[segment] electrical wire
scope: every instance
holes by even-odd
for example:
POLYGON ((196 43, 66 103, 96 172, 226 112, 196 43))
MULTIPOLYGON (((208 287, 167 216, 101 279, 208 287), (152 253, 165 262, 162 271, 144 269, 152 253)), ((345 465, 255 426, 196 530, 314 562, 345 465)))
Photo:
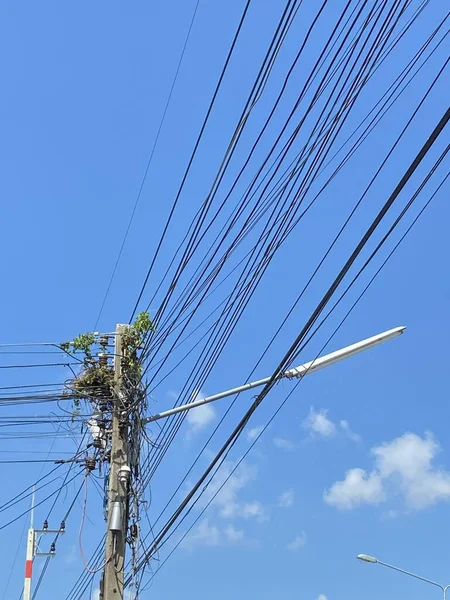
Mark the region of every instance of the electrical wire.
POLYGON ((177 205, 195 157, 202 138, 211 114, 224 78, 226 73, 237 42, 250 6, 252 0, 246 0, 245 5, 223 67, 201 128, 192 153, 187 166, 167 220, 160 238, 157 245, 156 250, 134 308, 130 318, 130 323, 133 319, 153 268, 173 217, 177 205))
MULTIPOLYGON (((52 557, 48 556, 45 562, 39 578, 33 593, 31 600, 35 600, 49 565, 52 557)), ((66 523, 75 504, 82 489, 85 484, 88 475, 84 475, 84 480, 81 485, 78 489, 73 500, 70 505, 63 518, 63 522, 66 523)), ((52 544, 54 548, 61 533, 61 531, 55 535, 52 544)))
POLYGON ((200 302, 201 302, 201 301, 200 300, 200 302))
MULTIPOLYGON (((433 145, 436 141, 450 118, 450 107, 444 114, 414 159, 353 251, 326 292, 321 301, 311 315, 292 345, 282 359, 268 382, 229 436, 206 470, 169 519, 156 538, 146 556, 150 556, 153 550, 159 546, 181 514, 215 468, 224 455, 233 447, 252 415, 275 384, 280 373, 284 371, 286 366, 292 358, 293 354, 331 298, 360 253, 369 240, 396 199, 433 145)), ((145 564, 146 560, 145 555, 143 561, 141 565, 145 564)))
MULTIPOLYGON (((194 521, 179 540, 171 551, 151 577, 152 580, 181 544, 223 488, 239 467, 248 455, 260 438, 268 428, 289 399, 297 389, 303 378, 303 376, 294 386, 268 421, 230 471, 230 472, 208 501, 194 521)), ((450 175, 448 172, 447 174, 417 215, 391 251, 364 288, 326 342, 321 348, 315 359, 311 362, 311 367, 328 345, 361 300, 370 287, 414 226, 440 190, 450 175)), ((447 146, 446 155, 450 146, 447 146)))
MULTIPOLYGON (((77 472, 73 477, 57 490, 53 492, 46 497, 35 505, 35 507, 39 506, 45 503, 49 499, 58 494, 66 487, 76 478, 81 474, 77 472)), ((23 515, 30 513, 32 509, 30 508, 23 512, 19 515, 5 524, 0 526, 0 530, 2 530, 9 526, 13 523, 20 519, 23 515)))
POLYGON ((136 212, 153 158, 165 121, 168 109, 170 105, 174 90, 189 41, 199 6, 200 0, 197 0, 190 22, 181 53, 162 115, 152 147, 138 192, 128 223, 112 273, 94 326, 94 330, 96 329, 101 316, 114 279, 116 274, 117 270, 136 212))

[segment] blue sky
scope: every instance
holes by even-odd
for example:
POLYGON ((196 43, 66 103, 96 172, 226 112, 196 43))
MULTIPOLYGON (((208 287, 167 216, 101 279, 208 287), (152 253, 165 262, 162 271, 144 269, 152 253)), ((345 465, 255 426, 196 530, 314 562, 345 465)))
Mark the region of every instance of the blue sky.
MULTIPOLYGON (((142 598, 175 598, 187 592, 200 598, 248 597, 314 600, 370 600, 387 595, 422 599, 426 585, 378 566, 359 565, 354 557, 362 552, 446 584, 448 553, 442 526, 448 520, 450 493, 450 447, 448 442, 447 359, 449 284, 447 261, 449 254, 449 186, 444 186, 327 348, 333 350, 399 325, 408 325, 403 337, 304 379, 186 539, 154 579, 142 598)), ((0 272, 3 283, 0 343, 63 341, 93 328, 147 164, 196 2, 176 0, 168 2, 3 3, 0 7, 0 49, 2 77, 0 159, 3 166, 0 187, 3 204, 0 272)), ((448 42, 441 45, 399 102, 393 107, 318 204, 281 247, 201 393, 206 396, 243 383, 323 253, 447 57, 448 42)), ((100 330, 112 331, 116 323, 128 321, 207 107, 245 2, 239 0, 223 3, 200 0, 184 60, 119 266, 99 322, 100 330)), ((284 3, 255 0, 169 233, 140 307, 145 308, 186 228, 207 193, 284 3)), ((337 247, 257 369, 254 378, 270 375, 354 246, 447 107, 448 69, 429 97, 337 247)), ((226 400, 190 414, 152 483, 149 516, 152 523, 229 404, 226 400)), ((364 118, 382 88, 393 79, 446 14, 444 3, 431 0, 410 34, 378 72, 352 112, 342 137, 364 118)), ((82 570, 79 536, 83 497, 79 498, 37 598, 64 598, 82 570)), ((270 83, 231 167, 234 174, 277 91, 315 9, 315 2, 306 0, 287 39, 270 83)), ((0 548, 6 557, 0 568, 1 581, 11 579, 0 600, 15 600, 21 592, 27 516, 2 531, 0 548)), ((216 490, 293 387, 284 381, 263 402, 209 490, 216 490)), ((318 52, 322 38, 318 35, 312 43, 252 164, 257 164, 267 151, 318 52)), ((100 494, 90 484, 81 544, 86 557, 96 547, 104 529, 100 494)), ((1 369, 2 386, 65 381, 71 375, 65 367, 46 369, 1 369)), ((152 392, 151 407, 155 412, 171 406, 193 365, 188 358, 152 392)), ((252 398, 241 395, 181 492, 200 475, 252 398)), ((7 500, 40 476, 42 464, 0 465, 7 500)), ((2 458, 45 457, 53 438, 11 440, 0 438, 2 458)), ((299 363, 314 358, 370 277, 370 272, 298 359, 299 363)), ((402 207, 447 144, 447 129, 405 192, 402 207)), ((447 158, 392 241, 384 257, 449 169, 447 158)), ((72 484, 52 515, 58 525, 80 483, 72 484)), ((75 440, 60 436, 51 448, 53 458, 73 450, 75 440)), ((324 13, 324 36, 345 4, 336 1, 324 13)), ((2 348, 1 365, 33 363, 35 356, 6 354, 2 348)), ((1 408, 3 414, 49 414, 46 407, 1 408)), ((27 503, 2 514, 1 525, 27 508, 27 503)), ((162 561, 184 530, 183 526, 160 552, 162 561)), ((36 522, 45 519, 48 502, 36 510, 36 522)), ((186 521, 187 526, 198 516, 201 501, 186 521)), ((206 301, 197 318, 206 315, 210 306, 206 301)), ((173 354, 173 367, 181 357, 182 351, 173 354)))

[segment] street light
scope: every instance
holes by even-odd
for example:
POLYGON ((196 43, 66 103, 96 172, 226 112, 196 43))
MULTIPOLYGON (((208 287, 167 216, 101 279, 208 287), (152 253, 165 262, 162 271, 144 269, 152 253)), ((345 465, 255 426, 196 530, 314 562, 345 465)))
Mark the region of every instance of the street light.
MULTIPOLYGON (((316 372, 361 352, 372 348, 380 344, 393 339, 404 333, 406 326, 400 326, 361 341, 318 358, 279 374, 276 379, 279 380, 284 378, 291 379, 300 379, 305 376, 316 372)), ((178 413, 194 409, 205 404, 267 384, 272 378, 268 377, 242 385, 238 387, 170 409, 143 419, 141 423, 144 425, 157 420, 169 417, 178 413)))
POLYGON ((447 594, 447 590, 450 589, 450 585, 444 586, 431 580, 425 578, 412 573, 402 569, 383 562, 372 556, 364 554, 358 554, 357 559, 363 562, 373 564, 379 564, 386 567, 399 572, 410 576, 440 588, 443 593, 443 599, 446 600, 447 594))

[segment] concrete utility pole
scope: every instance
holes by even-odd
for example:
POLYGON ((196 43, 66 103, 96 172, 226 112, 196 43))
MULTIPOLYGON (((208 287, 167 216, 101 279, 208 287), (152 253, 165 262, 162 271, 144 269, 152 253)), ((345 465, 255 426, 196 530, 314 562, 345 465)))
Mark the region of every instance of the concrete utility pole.
POLYGON ((122 342, 123 334, 127 327, 126 325, 117 325, 114 348, 114 391, 112 413, 112 430, 110 468, 107 513, 107 519, 108 527, 106 539, 105 565, 101 597, 105 600, 122 600, 124 591, 124 571, 127 525, 128 501, 128 482, 130 470, 128 464, 128 450, 127 446, 128 434, 128 418, 124 400, 122 376, 123 356, 124 349, 122 342))

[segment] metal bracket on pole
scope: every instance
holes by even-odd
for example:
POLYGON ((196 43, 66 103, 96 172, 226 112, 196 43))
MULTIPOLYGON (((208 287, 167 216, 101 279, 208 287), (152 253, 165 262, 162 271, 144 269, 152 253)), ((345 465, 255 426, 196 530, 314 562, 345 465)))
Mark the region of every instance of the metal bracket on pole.
POLYGON ((47 534, 53 534, 57 536, 65 534, 65 529, 54 530, 48 529, 34 529, 34 534, 33 557, 39 557, 48 556, 52 557, 56 555, 55 543, 53 542, 50 552, 40 552, 39 547, 40 539, 37 537, 47 534))

